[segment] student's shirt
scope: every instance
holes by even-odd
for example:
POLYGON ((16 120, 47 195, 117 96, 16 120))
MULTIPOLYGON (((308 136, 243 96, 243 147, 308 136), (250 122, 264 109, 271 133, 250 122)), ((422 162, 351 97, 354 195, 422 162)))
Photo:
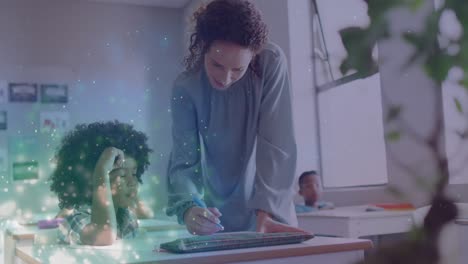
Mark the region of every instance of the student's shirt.
POLYGON ((278 46, 269 42, 259 56, 259 70, 261 78, 249 69, 243 77, 226 90, 218 90, 212 87, 208 80, 204 67, 195 73, 182 73, 174 83, 171 101, 173 147, 168 168, 169 207, 166 214, 178 216, 179 222, 183 223, 183 214, 195 196, 204 200, 208 207, 217 207, 222 214, 220 219, 226 231, 242 231, 255 229, 255 210, 259 209, 269 213, 280 222, 297 226, 297 219, 294 211, 293 202, 295 180, 296 148, 292 120, 290 83, 285 55, 278 46))
MULTIPOLYGON (((74 210, 73 214, 70 215, 64 218, 64 221, 60 223, 58 235, 59 241, 69 244, 81 244, 80 234, 83 229, 87 224, 91 223, 91 206, 80 206, 74 210)), ((132 211, 128 209, 119 208, 117 212, 117 239, 124 239, 133 238, 137 235, 138 229, 138 222, 136 217, 132 211)))
POLYGON ((295 205, 295 209, 296 213, 303 213, 312 212, 324 209, 332 209, 334 208, 334 204, 330 202, 321 201, 317 201, 315 206, 313 206, 313 207, 301 204, 297 204, 295 205))

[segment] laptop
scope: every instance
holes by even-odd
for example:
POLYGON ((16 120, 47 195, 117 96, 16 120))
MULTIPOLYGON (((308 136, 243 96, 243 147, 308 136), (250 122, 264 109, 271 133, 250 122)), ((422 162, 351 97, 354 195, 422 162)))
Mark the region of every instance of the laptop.
POLYGON ((247 232, 233 232, 231 233, 220 233, 216 234, 183 238, 177 239, 173 241, 161 244, 159 248, 175 253, 190 253, 223 250, 246 248, 269 246, 300 243, 315 237, 311 234, 293 232, 269 233, 247 232))

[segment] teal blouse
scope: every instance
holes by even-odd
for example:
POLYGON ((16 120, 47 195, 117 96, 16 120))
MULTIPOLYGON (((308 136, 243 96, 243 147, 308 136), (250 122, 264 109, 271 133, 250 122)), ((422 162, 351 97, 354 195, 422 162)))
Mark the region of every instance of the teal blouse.
POLYGON ((273 215, 276 220, 293 225, 297 225, 293 202, 295 178, 296 148, 293 128, 290 83, 285 55, 277 45, 269 42, 259 56, 259 66, 260 77, 249 69, 243 77, 226 90, 217 90, 211 86, 203 69, 195 73, 183 73, 176 79, 172 92, 171 109, 173 121, 172 128, 173 145, 168 168, 168 182, 169 198, 168 215, 177 215, 180 223, 186 209, 193 205, 193 197, 201 198, 208 207, 217 207, 222 214, 220 220, 226 231, 242 231, 255 229, 255 210, 260 209, 273 215))

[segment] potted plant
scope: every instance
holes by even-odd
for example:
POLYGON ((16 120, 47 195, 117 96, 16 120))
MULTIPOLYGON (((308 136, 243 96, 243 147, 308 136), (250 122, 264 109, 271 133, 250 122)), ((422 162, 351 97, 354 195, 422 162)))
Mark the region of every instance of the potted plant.
MULTIPOLYGON (((431 207, 421 226, 415 226, 406 240, 390 246, 376 249, 363 263, 441 263, 438 242, 442 228, 457 217, 457 208, 454 203, 444 192, 448 184, 449 174, 449 165, 445 148, 441 148, 444 131, 444 121, 442 111, 437 111, 432 132, 427 136, 420 136, 413 133, 410 125, 400 123, 397 130, 391 131, 386 134, 386 139, 389 144, 399 140, 405 133, 418 138, 417 141, 429 149, 437 166, 437 181, 429 188, 431 199, 431 207)), ((437 3, 430 14, 426 18, 421 31, 404 31, 401 36, 412 47, 414 52, 407 58, 406 65, 420 64, 426 73, 437 85, 438 89, 442 89, 450 70, 456 69, 464 74, 457 82, 459 86, 468 92, 468 35, 463 34, 463 29, 468 28, 468 6, 465 0, 446 0, 437 3), (452 19, 452 23, 462 29, 457 35, 446 31, 441 27, 441 19, 447 19, 447 15, 452 19)), ((341 38, 348 54, 341 64, 340 70, 345 74, 352 69, 360 75, 367 76, 375 71, 378 64, 373 60, 372 52, 377 42, 394 37, 391 32, 388 14, 397 8, 404 8, 416 11, 428 3, 422 0, 363 0, 367 3, 370 22, 367 27, 351 27, 345 28, 340 31, 341 38)), ((386 122, 398 122, 404 109, 399 105, 387 107, 386 122)), ((460 115, 465 116, 462 104, 458 98, 453 98, 454 106, 460 115)), ((455 131, 457 135, 463 139, 468 136, 468 131, 455 131)), ((436 101, 441 110, 442 98, 436 101)))

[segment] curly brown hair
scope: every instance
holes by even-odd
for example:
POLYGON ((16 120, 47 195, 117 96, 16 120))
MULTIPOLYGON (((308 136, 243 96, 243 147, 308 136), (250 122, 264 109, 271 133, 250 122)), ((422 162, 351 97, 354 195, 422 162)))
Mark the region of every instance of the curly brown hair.
POLYGON ((136 131, 132 125, 118 122, 119 121, 112 121, 108 122, 97 122, 89 124, 79 124, 62 139, 61 144, 57 150, 55 156, 57 166, 50 177, 51 185, 49 189, 58 196, 59 202, 59 208, 71 208, 86 204, 90 205, 92 202, 92 192, 93 188, 92 173, 97 162, 102 152, 109 147, 115 147, 121 149, 125 155, 129 156, 135 159, 137 163, 137 171, 136 176, 138 181, 142 183, 141 176, 150 164, 149 159, 149 155, 152 151, 149 147, 147 141, 147 136, 142 132, 136 131))
MULTIPOLYGON (((193 32, 190 37, 189 54, 185 57, 184 62, 186 71, 191 72, 199 70, 202 64, 203 56, 209 49, 214 41, 219 41, 219 40, 231 42, 250 49, 254 54, 258 54, 263 48, 268 38, 268 30, 266 25, 263 21, 259 10, 250 2, 246 0, 214 0, 205 6, 201 6, 194 14, 192 20, 194 27, 193 32)), ((256 74, 261 75, 258 71, 258 59, 255 55, 248 68, 256 74)))

